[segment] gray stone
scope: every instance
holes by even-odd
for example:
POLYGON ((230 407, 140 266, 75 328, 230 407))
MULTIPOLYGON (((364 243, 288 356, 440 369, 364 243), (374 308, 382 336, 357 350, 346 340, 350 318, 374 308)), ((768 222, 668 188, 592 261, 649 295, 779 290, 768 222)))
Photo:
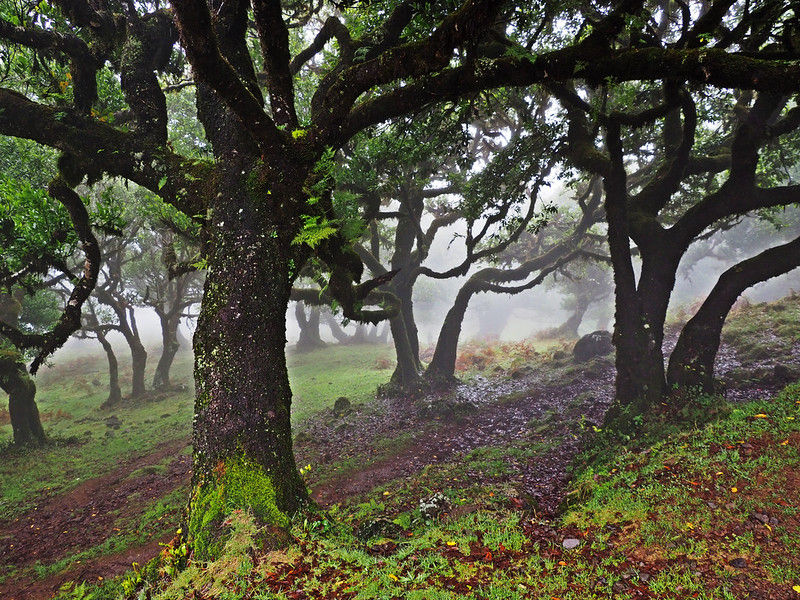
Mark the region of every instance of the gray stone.
POLYGON ((427 519, 435 518, 439 516, 443 513, 449 511, 451 506, 448 498, 441 493, 437 493, 429 497, 419 500, 419 509, 422 516, 427 519))
POLYGON ((746 560, 743 558, 735 558, 730 561, 730 565, 735 568, 742 569, 747 568, 748 565, 746 560))
POLYGON ((342 396, 342 397, 337 398, 334 404, 333 411, 334 416, 338 418, 344 416, 352 411, 352 406, 350 400, 346 397, 342 396))
POLYGON ((565 549, 570 550, 578 547, 581 543, 579 539, 573 538, 567 538, 563 540, 562 545, 565 549))
POLYGON ((614 350, 611 333, 603 330, 599 330, 583 336, 576 343, 573 349, 573 356, 577 362, 584 362, 598 356, 603 356, 610 353, 614 350))

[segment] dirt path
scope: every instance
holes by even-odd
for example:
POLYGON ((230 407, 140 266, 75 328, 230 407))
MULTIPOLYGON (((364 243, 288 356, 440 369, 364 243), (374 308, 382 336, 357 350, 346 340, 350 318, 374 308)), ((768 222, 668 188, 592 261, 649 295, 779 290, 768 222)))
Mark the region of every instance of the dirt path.
MULTIPOLYGON (((48 499, 45 503, 15 519, 0 523, 0 563, 23 569, 37 564, 50 565, 71 554, 94 547, 123 532, 114 531, 114 524, 120 517, 135 516, 141 513, 148 502, 161 497, 180 486, 189 484, 191 458, 181 452, 187 445, 186 439, 161 445, 152 453, 127 462, 106 475, 86 481, 68 493, 48 499), (132 473, 143 467, 161 464, 170 457, 175 457, 167 466, 166 472, 146 472, 131 478, 132 473)), ((100 577, 108 578, 128 570, 134 561, 142 564, 158 553, 158 540, 153 540, 143 547, 130 548, 118 554, 89 559, 83 564, 67 571, 39 581, 28 577, 10 579, 0 584, 0 598, 19 600, 48 598, 66 581, 96 580, 100 577)))
POLYGON ((611 400, 613 387, 613 366, 608 362, 597 363, 591 374, 562 385, 545 384, 535 376, 509 383, 481 382, 475 387, 460 386, 453 400, 438 398, 438 402, 453 402, 455 411, 466 402, 473 409, 455 418, 444 416, 431 426, 429 415, 416 404, 400 399, 388 400, 382 417, 369 416, 369 427, 349 426, 347 420, 333 427, 320 423, 311 428, 311 440, 297 449, 301 461, 312 455, 325 459, 335 453, 339 457, 356 456, 382 436, 412 435, 410 442, 397 451, 359 470, 334 477, 315 486, 312 481, 313 497, 322 504, 327 505, 364 496, 372 489, 395 479, 413 476, 427 466, 448 462, 479 447, 504 446, 521 442, 531 443, 545 442, 546 449, 526 464, 514 464, 513 482, 522 496, 529 498, 542 513, 553 513, 560 502, 567 482, 566 468, 583 446, 586 423, 599 423, 611 400), (548 425, 539 432, 538 426, 545 418, 548 425), (340 436, 342 429, 352 436, 340 436))
MULTIPOLYGON (((446 463, 481 446, 503 446, 522 441, 543 442, 549 447, 527 463, 514 463, 515 476, 510 479, 520 494, 542 514, 555 514, 570 480, 566 469, 588 440, 587 426, 601 423, 613 396, 614 368, 610 360, 598 360, 572 381, 560 382, 533 374, 516 381, 480 381, 470 386, 459 386, 452 401, 456 407, 465 402, 477 409, 454 418, 439 417, 431 427, 431 417, 419 404, 400 398, 378 400, 378 410, 334 420, 329 415, 315 419, 307 427, 307 436, 295 447, 300 461, 325 464, 348 458, 368 459, 364 451, 383 439, 410 437, 410 441, 361 468, 325 478, 320 484, 312 481, 313 497, 324 506, 364 497, 373 489, 396 479, 413 477, 427 466, 446 463), (547 427, 538 434, 531 425, 547 416, 547 427)), ((726 394, 730 401, 743 402, 775 393, 786 383, 769 379, 730 386, 726 394)), ((722 378, 743 365, 735 350, 723 343, 717 356, 716 373, 722 378)), ((777 362, 773 359, 766 359, 755 365, 770 371, 777 362)), ((673 347, 677 336, 671 332, 665 341, 667 351, 673 347)), ((474 473, 474 478, 481 479, 481 473, 474 473)))

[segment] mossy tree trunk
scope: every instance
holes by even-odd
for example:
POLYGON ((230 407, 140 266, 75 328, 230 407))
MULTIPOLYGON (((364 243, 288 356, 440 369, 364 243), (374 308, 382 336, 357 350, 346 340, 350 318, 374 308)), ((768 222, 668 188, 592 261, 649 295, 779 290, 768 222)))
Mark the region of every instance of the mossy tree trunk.
POLYGON ((213 542, 203 543, 225 515, 225 510, 235 508, 238 500, 222 491, 245 483, 226 479, 236 470, 238 478, 256 477, 262 484, 269 483, 263 490, 249 490, 259 522, 279 525, 307 499, 307 491, 296 467, 292 446, 290 418, 291 394, 285 358, 286 333, 285 316, 293 280, 286 275, 292 271, 286 250, 289 246, 264 208, 234 193, 224 198, 214 210, 215 236, 208 263, 209 268, 202 305, 194 338, 196 397, 193 439, 194 449, 194 491, 190 506, 191 532, 197 552, 213 554, 213 542))
POLYGON ((13 432, 13 440, 16 445, 36 445, 44 443, 46 439, 35 398, 36 388, 34 381, 27 372, 24 364, 14 354, 4 351, 6 355, 0 355, 0 388, 9 395, 9 414, 13 432))
POLYGON ((102 407, 111 407, 120 404, 122 400, 122 396, 119 381, 119 371, 118 362, 113 347, 103 332, 98 330, 96 335, 99 342, 103 348, 107 357, 109 376, 109 395, 102 407))
POLYGON ((786 273, 800 265, 800 237, 791 242, 771 248, 726 270, 720 277, 712 290, 697 312, 685 325, 670 357, 667 378, 670 387, 697 388, 708 393, 714 393, 714 362, 719 348, 722 329, 726 318, 737 298, 748 288, 757 283, 786 273))

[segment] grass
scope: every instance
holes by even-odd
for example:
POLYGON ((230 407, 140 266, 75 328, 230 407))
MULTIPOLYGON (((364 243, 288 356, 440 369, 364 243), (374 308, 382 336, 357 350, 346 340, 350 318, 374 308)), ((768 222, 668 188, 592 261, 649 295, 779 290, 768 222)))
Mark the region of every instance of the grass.
MULTIPOLYGON (((220 559, 212 563, 191 562, 182 572, 174 569, 180 547, 167 550, 165 563, 132 571, 113 582, 65 586, 60 598, 109 599, 119 597, 185 598, 195 592, 206 598, 235 599, 357 598, 589 600, 595 598, 744 599, 753 590, 780 598, 800 597, 800 385, 794 384, 773 398, 735 405, 698 398, 698 410, 715 413, 713 422, 687 419, 681 427, 666 422, 625 446, 599 444, 577 462, 566 512, 555 522, 543 522, 533 513, 522 510, 509 483, 516 465, 532 460, 548 446, 530 439, 510 447, 485 447, 376 488, 366 502, 350 501, 329 511, 297 514, 290 529, 295 542, 281 551, 267 551, 258 541, 264 538, 246 512, 230 515, 231 541, 220 559), (364 540, 354 534, 361 522, 387 517, 403 528, 395 537, 364 540), (448 498, 452 507, 438 519, 426 519, 417 508, 418 499, 439 492, 448 498), (577 548, 567 551, 562 542, 568 537, 580 540, 577 548), (734 559, 744 559, 745 568, 732 566, 734 559)), ((0 511, 20 512, 44 493, 63 493, 80 479, 107 472, 123 452, 149 452, 159 441, 185 439, 191 419, 191 394, 187 392, 113 412, 123 423, 108 435, 99 406, 105 394, 92 380, 102 377, 102 360, 61 366, 39 379, 42 409, 55 417, 45 424, 57 443, 26 455, 6 451, 0 470, 0 511)), ((336 397, 346 396, 355 404, 365 404, 392 372, 389 347, 336 347, 288 357, 294 394, 293 419, 296 430, 309 418, 331 408, 336 397)), ((474 344, 463 353, 461 375, 507 373, 533 365, 549 383, 563 383, 583 374, 572 365, 566 345, 545 349, 526 344, 493 346, 474 344)), ((725 328, 726 339, 746 354, 748 341, 761 349, 778 340, 778 351, 787 353, 798 339, 800 318, 796 300, 739 309, 725 328)), ((114 539, 37 569, 43 576, 174 529, 182 497, 177 489, 174 497, 149 502, 137 517, 129 515, 115 524, 122 532, 114 539), (152 525, 149 534, 137 539, 135 531, 152 525)), ((176 379, 190 386, 190 359, 184 356, 176 367, 176 379)), ((367 464, 363 456, 348 459, 333 467, 356 470, 367 464)), ((139 474, 162 472, 168 461, 142 467, 139 474)), ((386 448, 411 441, 408 433, 383 443, 386 448)), ((544 434, 533 422, 530 435, 544 434)), ((596 370, 604 369, 606 359, 597 359, 596 370)))
MULTIPOLYGON (((193 393, 191 354, 178 354, 173 371, 175 391, 109 410, 99 409, 107 395, 104 356, 97 354, 82 355, 44 370, 37 378, 37 402, 45 418, 44 426, 53 443, 41 448, 17 449, 10 445, 11 425, 0 425, 0 440, 6 439, 0 463, 0 512, 5 520, 17 517, 49 498, 66 493, 84 481, 109 473, 131 459, 151 454, 162 444, 188 441, 191 432, 193 393), (121 422, 118 428, 107 427, 106 420, 113 415, 121 422)), ((337 397, 346 395, 354 405, 370 401, 378 385, 388 380, 393 365, 391 347, 366 345, 328 348, 305 354, 288 354, 290 378, 294 394, 293 421, 296 428, 313 415, 330 408, 337 397)), ((42 577, 60 572, 84 560, 121 551, 174 531, 186 497, 186 489, 180 488, 161 500, 140 505, 141 522, 129 517, 114 524, 107 539, 95 547, 83 549, 52 564, 40 564, 35 567, 35 576, 42 577)), ((127 479, 165 473, 174 456, 170 455, 159 461, 139 467, 127 475, 127 479)), ((123 390, 130 385, 130 369, 121 355, 123 390)), ((7 565, 0 565, 0 578, 19 575, 7 565)))
POLYGON ((231 599, 346 598, 352 600, 389 598, 486 600, 491 599, 587 600, 596 598, 739 599, 754 589, 788 599, 800 583, 800 476, 800 383, 772 398, 735 406, 713 423, 636 447, 595 448, 591 463, 576 474, 572 504, 557 523, 540 522, 534 515, 519 510, 489 481, 474 487, 452 487, 452 479, 476 469, 491 475, 507 468, 502 460, 510 453, 524 460, 532 450, 525 448, 481 448, 433 473, 422 473, 420 480, 450 496, 454 504, 469 509, 428 520, 402 500, 404 480, 377 490, 377 500, 332 509, 328 514, 308 513, 293 519, 294 543, 285 550, 266 552, 259 548, 251 517, 240 512, 231 525, 240 538, 221 560, 211 564, 193 563, 176 579, 140 580, 130 597, 147 586, 155 599, 183 598, 201 589, 205 597, 231 599), (357 539, 353 531, 361 521, 387 515, 403 528, 392 538, 357 539), (561 542, 570 536, 580 540, 577 548, 568 551, 561 542), (752 517, 758 512, 777 520, 765 524, 752 517), (735 559, 745 559, 746 567, 737 569, 735 559))

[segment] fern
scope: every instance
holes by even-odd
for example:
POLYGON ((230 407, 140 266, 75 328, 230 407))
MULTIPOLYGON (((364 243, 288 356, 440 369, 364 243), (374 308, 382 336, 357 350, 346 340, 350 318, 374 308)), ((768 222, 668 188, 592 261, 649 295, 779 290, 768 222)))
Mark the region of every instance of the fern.
POLYGON ((292 241, 293 245, 305 244, 313 249, 321 242, 335 234, 338 230, 337 222, 315 216, 303 215, 303 228, 295 237, 292 241))

